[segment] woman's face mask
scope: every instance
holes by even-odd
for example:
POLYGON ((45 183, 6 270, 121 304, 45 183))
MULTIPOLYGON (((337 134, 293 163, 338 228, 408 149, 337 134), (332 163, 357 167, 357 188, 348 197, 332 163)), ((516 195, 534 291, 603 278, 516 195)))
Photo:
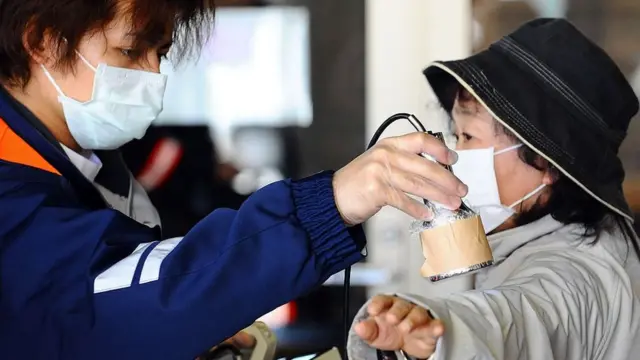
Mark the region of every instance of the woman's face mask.
POLYGON ((166 75, 145 71, 114 67, 102 63, 95 67, 86 60, 82 55, 78 54, 83 63, 95 73, 94 78, 92 95, 89 101, 80 102, 65 95, 47 69, 42 65, 43 72, 57 90, 67 124, 71 134, 81 148, 91 150, 101 150, 116 149, 134 139, 140 139, 162 110, 164 94, 167 80, 166 75))
POLYGON ((519 144, 494 152, 494 147, 481 149, 463 150, 457 150, 458 158, 457 163, 453 165, 453 172, 460 180, 468 186, 468 194, 463 200, 466 204, 476 211, 480 216, 486 233, 493 231, 515 213, 514 207, 541 191, 546 185, 542 184, 512 204, 506 206, 501 203, 494 167, 494 157, 507 152, 513 151, 523 145, 519 144))

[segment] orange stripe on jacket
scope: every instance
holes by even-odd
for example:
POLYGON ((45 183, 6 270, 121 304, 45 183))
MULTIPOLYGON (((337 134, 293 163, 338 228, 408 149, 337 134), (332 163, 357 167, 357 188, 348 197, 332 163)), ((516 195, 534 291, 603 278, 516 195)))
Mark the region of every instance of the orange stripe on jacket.
POLYGON ((61 174, 50 164, 34 149, 24 140, 20 137, 0 118, 0 160, 4 161, 28 166, 59 175, 61 174))

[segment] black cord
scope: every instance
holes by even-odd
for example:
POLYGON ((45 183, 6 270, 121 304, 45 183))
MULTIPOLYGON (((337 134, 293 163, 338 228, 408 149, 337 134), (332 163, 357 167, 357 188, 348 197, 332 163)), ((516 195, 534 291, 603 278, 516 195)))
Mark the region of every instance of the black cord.
MULTIPOLYGON (((393 115, 384 121, 375 132, 370 141, 367 147, 367 151, 376 144, 384 131, 392 124, 396 121, 402 119, 408 120, 417 132, 427 132, 426 128, 423 125, 413 114, 403 113, 399 113, 394 115, 393 115)), ((344 355, 347 359, 347 345, 349 332, 351 323, 350 312, 350 285, 351 267, 349 266, 344 271, 344 300, 343 305, 344 345, 344 355)))
POLYGON ((372 137, 367 147, 367 150, 374 146, 379 140, 382 134, 391 124, 400 119, 404 119, 408 120, 417 132, 427 132, 426 128, 423 125, 413 114, 403 113, 400 113, 393 115, 384 121, 378 128, 372 137))

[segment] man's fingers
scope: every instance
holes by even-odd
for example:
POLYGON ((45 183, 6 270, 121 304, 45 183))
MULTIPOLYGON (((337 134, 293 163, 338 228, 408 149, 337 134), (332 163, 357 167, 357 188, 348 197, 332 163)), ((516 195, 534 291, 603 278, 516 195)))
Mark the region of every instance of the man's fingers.
POLYGON ((398 326, 398 329, 405 334, 409 333, 416 328, 425 326, 432 320, 428 313, 425 309, 418 306, 414 306, 409 313, 401 322, 398 326))
POLYGON ((413 153, 398 153, 393 158, 393 166, 422 178, 426 181, 438 187, 440 192, 442 192, 449 196, 463 197, 467 194, 468 188, 453 174, 441 165, 435 162, 413 153))
MULTIPOLYGON (((400 189, 402 190, 424 198, 431 198, 431 192, 423 193, 422 187, 427 187, 431 189, 437 188, 438 193, 443 197, 448 196, 454 196, 458 198, 465 196, 468 190, 467 186, 441 165, 435 162, 425 158, 416 153, 403 151, 396 148, 390 143, 386 143, 378 146, 372 150, 371 155, 374 160, 373 172, 381 173, 385 169, 389 180, 396 180, 404 178, 408 181, 416 182, 414 179, 419 179, 416 184, 400 189)), ((437 199, 432 199, 444 203, 448 203, 447 199, 437 199)))
POLYGON ((384 295, 375 295, 370 302, 367 309, 370 316, 376 316, 390 308, 393 305, 395 297, 384 295))
POLYGON ((416 132, 401 136, 388 138, 387 137, 388 142, 398 149, 414 154, 420 154, 425 153, 431 156, 439 162, 445 164, 451 165, 457 161, 457 154, 436 138, 426 133, 416 132))
POLYGON ((424 220, 430 220, 433 218, 433 214, 424 204, 424 203, 413 198, 412 198, 403 192, 399 190, 390 190, 388 191, 393 192, 388 195, 387 203, 388 205, 397 209, 407 214, 415 219, 424 220))
POLYGON ((357 335, 365 341, 370 343, 375 341, 378 336, 378 326, 376 322, 373 318, 369 318, 355 325, 354 329, 357 335))
POLYGON ((226 341, 225 342, 234 346, 238 348, 243 348, 247 349, 255 347, 256 340, 253 336, 245 332, 241 331, 226 341))
MULTIPOLYGON (((436 183, 427 178, 417 175, 412 171, 407 171, 394 167, 390 173, 390 182, 394 189, 390 189, 390 191, 395 190, 399 193, 407 193, 445 205, 452 209, 456 209, 461 205, 461 200, 460 196, 454 195, 445 191, 436 183)), ((449 176, 455 179, 459 182, 451 173, 442 168, 439 169, 444 172, 449 176)))

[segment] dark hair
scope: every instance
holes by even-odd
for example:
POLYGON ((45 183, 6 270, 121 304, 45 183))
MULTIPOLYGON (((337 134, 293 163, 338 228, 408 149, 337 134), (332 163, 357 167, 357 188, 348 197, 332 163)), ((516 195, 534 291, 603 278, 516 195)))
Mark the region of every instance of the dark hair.
MULTIPOLYGON (((556 220, 565 224, 575 223, 581 225, 584 231, 583 236, 588 237, 594 236, 594 242, 598 240, 598 235, 604 231, 610 232, 616 229, 620 229, 624 237, 631 242, 636 252, 640 257, 640 250, 634 239, 633 230, 623 217, 608 208, 590 195, 569 178, 559 171, 549 162, 540 155, 524 144, 517 150, 520 159, 525 163, 541 171, 550 171, 555 180, 553 184, 549 186, 549 195, 545 202, 539 197, 537 202, 529 209, 519 212, 515 218, 516 226, 524 225, 535 221, 549 214, 556 220)), ((455 93, 460 102, 467 103, 475 107, 481 106, 473 96, 460 86, 455 93)), ((516 136, 497 121, 494 121, 496 134, 501 134, 506 136, 516 144, 522 143, 516 136)))
POLYGON ((70 69, 76 58, 75 50, 84 36, 92 32, 101 30, 113 20, 118 13, 128 16, 132 24, 136 53, 144 54, 149 49, 159 45, 167 34, 167 24, 174 23, 175 27, 173 34, 174 48, 171 55, 176 55, 176 62, 191 54, 205 42, 213 24, 214 10, 214 0, 27 0, 0 0, 0 82, 13 86, 26 86, 31 76, 30 69, 30 57, 27 49, 42 50, 44 46, 45 34, 51 37, 51 43, 46 45, 56 48, 59 61, 56 65, 70 69))

